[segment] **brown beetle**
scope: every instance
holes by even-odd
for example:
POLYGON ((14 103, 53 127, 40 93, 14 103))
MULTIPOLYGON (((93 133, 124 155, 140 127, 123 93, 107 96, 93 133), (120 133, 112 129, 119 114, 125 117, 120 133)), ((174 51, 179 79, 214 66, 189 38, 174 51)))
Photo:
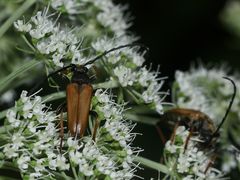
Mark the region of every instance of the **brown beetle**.
POLYGON ((190 130, 190 131, 189 135, 185 143, 185 149, 187 148, 188 142, 191 136, 195 134, 199 134, 202 141, 201 146, 204 147, 209 147, 213 141, 216 141, 216 137, 219 137, 219 131, 226 119, 232 106, 233 102, 235 98, 237 89, 235 84, 233 80, 227 77, 222 78, 226 79, 232 83, 233 87, 233 94, 225 114, 221 122, 218 126, 217 129, 212 120, 209 116, 202 112, 197 110, 191 109, 180 108, 176 108, 166 111, 163 116, 162 119, 173 121, 177 122, 174 128, 174 131, 171 137, 171 141, 174 141, 176 130, 178 126, 184 126, 190 130))
MULTIPOLYGON (((78 66, 74 64, 71 64, 56 71, 47 76, 49 77, 55 74, 68 70, 73 73, 72 74, 71 82, 67 86, 66 90, 67 102, 67 115, 68 129, 70 132, 71 136, 77 137, 81 138, 84 134, 87 128, 90 110, 91 100, 93 92, 93 88, 91 84, 91 81, 88 75, 88 69, 86 66, 93 63, 97 60, 111 52, 124 48, 128 47, 139 46, 146 48, 144 45, 137 43, 132 43, 134 44, 129 44, 116 47, 104 52, 101 54, 83 65, 78 66)), ((64 134, 63 115, 62 116, 64 105, 57 109, 60 114, 60 132, 61 142, 60 146, 62 149, 62 142, 64 134)), ((93 132, 93 140, 95 140, 96 132, 97 127, 100 122, 96 121, 93 132)))

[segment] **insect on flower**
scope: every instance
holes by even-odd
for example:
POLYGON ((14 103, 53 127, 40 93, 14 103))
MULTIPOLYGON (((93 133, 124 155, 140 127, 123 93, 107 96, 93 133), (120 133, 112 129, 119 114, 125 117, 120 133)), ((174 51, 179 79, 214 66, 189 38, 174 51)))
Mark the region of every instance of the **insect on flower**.
MULTIPOLYGON (((89 113, 97 114, 90 110, 91 100, 93 92, 93 88, 91 84, 91 80, 87 73, 88 73, 88 69, 86 66, 93 63, 102 57, 106 55, 111 52, 124 48, 129 47, 139 46, 147 48, 141 44, 135 43, 131 43, 133 44, 122 45, 104 52, 86 63, 82 65, 71 64, 56 71, 48 75, 48 78, 53 75, 64 71, 69 70, 72 72, 71 82, 67 85, 66 92, 67 102, 66 100, 67 115, 68 129, 70 132, 71 136, 78 137, 83 137, 87 128, 89 116, 89 113)), ((63 114, 64 104, 57 109, 60 114, 60 132, 61 142, 60 146, 62 149, 62 143, 64 134, 63 121, 63 114)), ((96 120, 94 127, 92 138, 95 140, 96 132, 98 125, 98 120, 96 120)))
POLYGON ((232 106, 234 99, 235 98, 237 89, 235 84, 233 80, 227 77, 222 78, 226 79, 232 83, 233 87, 233 94, 225 114, 223 118, 217 128, 215 126, 213 122, 208 115, 207 115, 200 111, 192 109, 178 108, 176 108, 166 111, 162 118, 168 120, 177 122, 174 128, 174 131, 171 137, 171 142, 173 142, 175 138, 176 133, 176 129, 180 126, 184 126, 188 128, 190 132, 186 140, 184 149, 187 149, 188 142, 190 139, 192 135, 199 135, 201 140, 202 140, 201 147, 204 148, 213 146, 216 142, 216 141, 219 136, 219 131, 226 119, 232 106))

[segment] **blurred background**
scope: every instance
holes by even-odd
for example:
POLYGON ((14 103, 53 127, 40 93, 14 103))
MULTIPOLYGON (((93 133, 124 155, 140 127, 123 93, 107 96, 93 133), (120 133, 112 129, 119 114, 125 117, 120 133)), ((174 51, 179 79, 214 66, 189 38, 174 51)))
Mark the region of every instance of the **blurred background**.
MULTIPOLYGON (((156 70, 157 66, 160 65, 160 71, 162 76, 169 76, 165 84, 165 90, 170 89, 172 83, 174 79, 174 74, 176 70, 187 71, 191 65, 196 64, 200 61, 206 64, 211 64, 220 65, 225 63, 235 71, 239 71, 240 67, 240 8, 239 1, 219 0, 188 0, 180 1, 176 0, 168 1, 160 1, 118 0, 118 2, 125 4, 129 4, 129 11, 134 19, 131 31, 140 37, 140 41, 149 47, 150 51, 147 57, 147 65, 152 64, 152 68, 156 70)), ((135 142, 137 146, 144 147, 144 151, 142 155, 147 158, 154 160, 160 159, 161 151, 161 142, 155 127, 137 124, 137 131, 145 135, 143 136, 138 136, 135 142)), ((152 177, 155 178, 159 175, 156 171, 146 169, 140 175, 148 179, 152 177)))

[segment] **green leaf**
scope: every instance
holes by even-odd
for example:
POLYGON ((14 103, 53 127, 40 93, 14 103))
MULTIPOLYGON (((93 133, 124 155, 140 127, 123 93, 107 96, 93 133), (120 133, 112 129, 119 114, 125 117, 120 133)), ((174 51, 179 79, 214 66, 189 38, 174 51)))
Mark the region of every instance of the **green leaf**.
POLYGON ((165 174, 170 174, 168 167, 167 167, 164 165, 153 161, 140 156, 135 156, 134 159, 137 163, 138 162, 143 165, 149 168, 156 170, 165 174))
POLYGON ((0 94, 2 94, 8 87, 9 89, 9 87, 14 80, 20 76, 25 72, 35 67, 42 62, 34 60, 32 60, 30 61, 28 61, 16 70, 10 74, 6 77, 0 80, 0 94))

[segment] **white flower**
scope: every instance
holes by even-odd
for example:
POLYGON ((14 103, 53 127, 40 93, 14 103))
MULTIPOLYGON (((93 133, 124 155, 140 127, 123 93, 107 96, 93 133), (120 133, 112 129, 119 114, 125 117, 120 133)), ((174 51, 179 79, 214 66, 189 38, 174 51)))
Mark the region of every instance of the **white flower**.
POLYGON ((32 115, 32 110, 33 106, 31 102, 30 101, 26 101, 28 102, 25 102, 23 107, 23 111, 24 115, 23 113, 24 118, 31 118, 33 114, 32 115))
POLYGON ((24 21, 22 20, 16 20, 18 21, 14 22, 14 26, 18 31, 25 32, 29 32, 31 30, 32 26, 30 23, 24 24, 24 21))
POLYGON ((113 70, 114 73, 118 78, 120 84, 124 87, 129 86, 127 85, 131 86, 133 85, 133 84, 136 80, 136 73, 131 71, 133 70, 122 65, 117 67, 113 70))
POLYGON ((172 144, 171 145, 171 141, 167 141, 165 145, 165 149, 169 151, 171 153, 176 153, 177 147, 176 145, 172 144))
MULTIPOLYGON (((185 72, 177 71, 175 75, 176 81, 179 87, 179 91, 183 94, 181 97, 176 99, 177 101, 176 103, 181 107, 195 109, 199 110, 203 112, 209 116, 216 124, 220 123, 216 121, 221 120, 223 116, 222 112, 226 110, 228 106, 229 101, 226 101, 227 98, 232 95, 233 91, 232 85, 226 80, 221 77, 228 76, 224 69, 222 68, 217 69, 217 68, 208 69, 202 66, 198 68, 192 68, 189 72, 185 72), (217 94, 216 96, 212 96, 212 94, 217 94), (218 98, 222 96, 223 98, 218 98)), ((232 108, 232 111, 237 111, 238 113, 238 108, 237 101, 235 101, 232 108)), ((237 85, 238 81, 233 77, 231 77, 237 85)))
POLYGON ((56 162, 56 156, 57 158, 56 154, 57 153, 55 153, 50 149, 46 151, 46 153, 48 160, 49 168, 53 170, 56 170, 57 165, 56 162))
POLYGON ((36 126, 34 122, 33 121, 28 124, 28 128, 30 132, 35 133, 36 131, 36 126))
MULTIPOLYGON (((102 53, 111 49, 117 46, 116 45, 115 39, 111 39, 106 36, 101 37, 103 38, 98 38, 97 41, 91 43, 92 47, 97 51, 102 52, 102 53)), ((116 52, 115 50, 114 52, 112 52, 106 55, 108 57, 116 52)))
POLYGON ((81 160, 83 157, 82 153, 81 153, 77 151, 70 150, 69 152, 70 162, 71 160, 74 164, 78 164, 81 163, 81 160))
POLYGON ((102 10, 97 16, 97 20, 105 27, 110 27, 113 32, 118 36, 125 35, 126 33, 126 29, 130 27, 132 25, 126 21, 123 15, 123 12, 126 8, 122 6, 118 5, 119 6, 114 5, 111 1, 105 0, 95 0, 97 1, 93 1, 96 7, 102 10))
POLYGON ((18 119, 16 119, 16 117, 17 115, 15 110, 11 110, 11 109, 7 111, 6 116, 6 117, 8 121, 12 127, 19 127, 21 123, 22 122, 18 119))
POLYGON ((35 171, 39 173, 40 172, 42 172, 46 170, 45 165, 44 164, 46 159, 44 158, 40 159, 37 159, 36 164, 34 168, 35 171))
POLYGON ((34 28, 31 29, 30 32, 29 32, 32 37, 36 39, 39 39, 43 37, 48 33, 52 32, 54 27, 54 23, 53 25, 52 21, 48 20, 47 13, 48 9, 47 8, 44 12, 38 11, 36 15, 35 16, 31 18, 31 20, 34 24, 34 28))
POLYGON ((78 10, 79 12, 79 8, 81 4, 77 2, 79 1, 76 0, 51 0, 51 5, 54 9, 58 9, 62 7, 64 7, 67 13, 70 14, 75 14, 79 13, 78 10))
MULTIPOLYGON (((98 159, 96 166, 98 170, 104 174, 108 175, 113 171, 114 173, 114 161, 113 161, 107 157, 103 155, 101 155, 97 157, 97 161, 98 159)), ((112 174, 114 175, 113 172, 112 174)))
POLYGON ((95 95, 100 103, 107 103, 105 104, 110 103, 111 103, 111 101, 109 96, 106 92, 106 91, 101 90, 103 89, 97 89, 95 93, 95 95))
POLYGON ((17 157, 18 156, 17 149, 16 147, 11 144, 6 144, 4 147, 3 151, 6 157, 9 158, 17 157))
POLYGON ((91 166, 87 163, 83 161, 83 162, 80 163, 79 167, 79 171, 83 173, 85 176, 89 176, 93 175, 94 171, 93 173, 93 166, 91 166))
POLYGON ((69 137, 67 140, 68 147, 71 149, 76 150, 80 149, 82 147, 82 143, 79 147, 79 141, 78 140, 73 138, 74 137, 69 137))
POLYGON ((177 166, 178 172, 183 173, 188 172, 189 171, 190 163, 188 160, 188 157, 184 154, 180 154, 179 159, 178 157, 178 162, 177 166))
POLYGON ((23 90, 20 96, 20 101, 22 101, 22 103, 26 103, 29 99, 29 97, 27 97, 27 93, 29 93, 27 91, 23 90))
POLYGON ((70 166, 66 161, 66 158, 62 155, 58 155, 56 160, 56 164, 57 166, 60 170, 68 170, 70 166))
POLYGON ((28 163, 30 160, 30 156, 29 156, 25 154, 21 155, 21 156, 17 161, 18 166, 21 171, 26 171, 28 167, 28 163))
POLYGON ((24 136, 21 135, 21 133, 15 133, 14 135, 13 133, 12 139, 13 147, 15 147, 17 149, 23 146, 24 144, 22 141, 25 139, 24 136))
POLYGON ((91 160, 95 159, 99 154, 100 153, 96 145, 94 144, 92 143, 94 142, 89 141, 88 143, 87 141, 87 145, 86 143, 82 152, 83 156, 88 159, 91 160))
POLYGON ((215 179, 211 177, 214 177, 217 179, 220 179, 224 177, 224 174, 220 171, 212 167, 208 169, 207 173, 205 173, 205 171, 209 164, 211 160, 211 154, 208 153, 204 151, 199 150, 197 147, 198 143, 202 143, 196 139, 199 137, 194 135, 189 139, 187 148, 185 150, 185 146, 187 135, 188 137, 189 131, 183 126, 179 126, 176 131, 175 138, 174 142, 169 141, 166 143, 165 148, 167 150, 171 153, 171 155, 167 154, 165 158, 167 159, 169 158, 169 162, 166 163, 172 168, 172 164, 176 164, 174 163, 177 162, 176 170, 177 172, 176 173, 180 175, 178 176, 183 176, 185 180, 192 179, 200 179, 198 180, 207 179, 215 179), (176 144, 176 139, 178 140, 176 144))

